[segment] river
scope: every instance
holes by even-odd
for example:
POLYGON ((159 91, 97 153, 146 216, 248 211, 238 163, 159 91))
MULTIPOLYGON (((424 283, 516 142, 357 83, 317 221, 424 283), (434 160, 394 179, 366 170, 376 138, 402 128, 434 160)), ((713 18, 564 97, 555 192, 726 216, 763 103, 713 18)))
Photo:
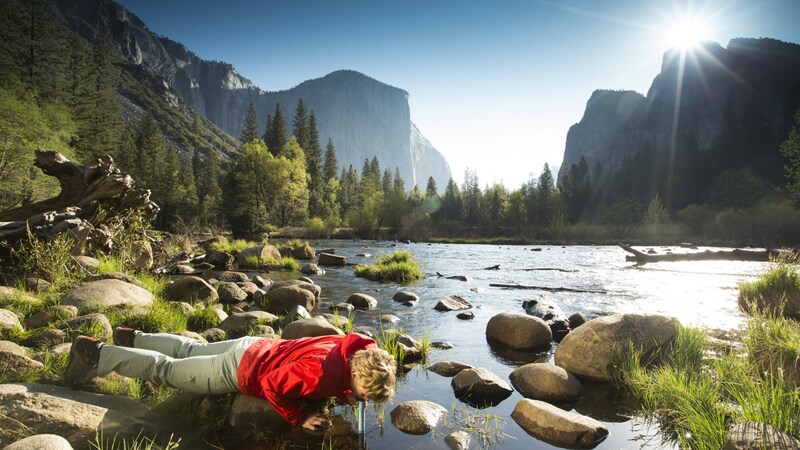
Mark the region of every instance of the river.
MULTIPOLYGON (((326 275, 312 277, 323 288, 319 312, 328 312, 331 304, 345 301, 353 292, 363 292, 378 299, 378 308, 356 312, 355 325, 379 328, 379 315, 390 313, 402 318, 401 329, 416 339, 427 335, 431 341, 447 341, 455 347, 448 350, 432 350, 428 364, 438 361, 457 361, 488 369, 506 381, 514 369, 528 362, 552 362, 555 345, 547 352, 518 355, 496 354, 485 340, 487 320, 499 312, 523 312, 522 302, 543 294, 557 302, 567 315, 580 311, 589 318, 616 313, 662 314, 677 318, 683 325, 698 326, 725 333, 736 332, 746 322, 736 306, 737 284, 754 278, 765 270, 767 263, 745 262, 671 262, 650 264, 640 267, 625 261, 626 251, 614 246, 537 246, 400 243, 365 241, 312 241, 316 249, 332 248, 353 263, 373 263, 378 257, 395 250, 409 250, 419 263, 426 278, 404 285, 388 282, 375 282, 355 277, 350 267, 326 267, 326 275), (456 312, 440 312, 433 309, 438 300, 452 294, 461 296, 474 305, 475 320, 459 320, 456 312), (578 289, 596 293, 551 292, 490 287, 491 283, 578 289), (418 294, 421 301, 414 307, 407 307, 391 300, 397 290, 407 290, 418 294), (465 282, 445 278, 454 275, 466 275, 471 279, 465 282), (484 270, 498 264, 499 270, 484 270), (560 269, 564 270, 526 270, 522 269, 560 269)), ((456 408, 463 414, 478 413, 495 415, 502 419, 497 423, 503 435, 497 447, 505 449, 545 449, 554 447, 528 435, 509 416, 522 396, 517 392, 490 410, 476 410, 454 398, 450 380, 419 367, 398 379, 397 395, 385 406, 385 424, 378 426, 379 416, 373 408, 368 408, 366 446, 373 449, 448 448, 442 437, 457 429, 452 420, 427 435, 413 436, 402 433, 391 424, 390 411, 399 403, 410 400, 431 400, 450 411, 456 408)), ((630 413, 607 386, 599 385, 589 388, 590 395, 571 407, 577 411, 600 420, 609 430, 609 437, 595 448, 603 449, 673 448, 673 444, 663 443, 657 427, 630 413)), ((661 254, 667 248, 655 247, 661 254)))

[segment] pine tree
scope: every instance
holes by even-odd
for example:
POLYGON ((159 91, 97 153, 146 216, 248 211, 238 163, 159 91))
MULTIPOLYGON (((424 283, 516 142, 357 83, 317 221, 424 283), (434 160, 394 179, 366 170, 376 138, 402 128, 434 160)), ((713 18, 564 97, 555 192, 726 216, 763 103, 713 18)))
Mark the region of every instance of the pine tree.
POLYGON ((14 0, 0 0, 0 42, 3 42, 0 46, 0 85, 6 86, 14 79, 21 82, 25 77, 23 60, 26 61, 26 48, 27 34, 25 30, 27 26, 26 13, 20 3, 14 0))
POLYGON ((438 196, 436 182, 432 176, 428 179, 425 193, 425 197, 429 197, 430 198, 438 196))
POLYGON ((381 185, 384 195, 388 195, 392 192, 393 180, 391 171, 387 167, 383 173, 381 181, 381 185))
POLYGON ((393 190, 401 192, 405 192, 405 186, 404 181, 400 174, 398 166, 397 168, 396 166, 395 170, 393 182, 393 190))
POLYGON ((323 174, 324 179, 327 180, 336 177, 338 169, 338 162, 336 156, 335 149, 333 141, 329 138, 326 148, 324 161, 323 174))
POLYGON ((197 195, 199 204, 198 211, 202 223, 207 226, 221 226, 223 223, 223 192, 220 186, 220 167, 219 158, 217 150, 212 147, 207 149, 206 156, 204 163, 196 165, 200 168, 196 172, 197 195))
POLYGON ((88 73, 90 61, 88 53, 83 40, 77 35, 72 35, 67 51, 66 78, 64 86, 65 92, 65 97, 67 104, 74 108, 79 102, 80 89, 84 78, 88 73))
POLYGON ((293 120, 293 125, 292 134, 297 140, 297 142, 304 151, 309 152, 310 127, 309 118, 302 97, 298 102, 293 120))
POLYGON ((464 217, 464 202, 460 191, 455 181, 451 178, 448 183, 442 201, 441 209, 438 214, 442 219, 449 221, 461 221, 464 217))
POLYGON ((476 172, 466 168, 464 178, 464 183, 462 186, 462 194, 464 201, 464 212, 465 222, 471 226, 477 226, 480 221, 480 216, 482 197, 478 177, 476 172))
POLYGON ((262 136, 262 140, 266 143, 267 142, 269 133, 272 127, 272 123, 273 119, 271 114, 269 114, 266 121, 265 130, 262 136))
POLYGON ((45 2, 41 0, 33 0, 28 10, 28 21, 26 46, 25 71, 24 76, 26 84, 36 92, 40 100, 44 102, 60 99, 62 95, 64 55, 64 45, 63 34, 59 29, 53 17, 45 11, 45 2))
POLYGON ((303 147, 305 151, 307 171, 309 176, 309 182, 308 186, 309 194, 309 212, 312 217, 322 215, 321 206, 323 195, 323 187, 325 183, 322 172, 322 149, 319 140, 319 134, 315 114, 311 111, 308 121, 308 136, 307 147, 303 147))
POLYGON ((279 155, 288 142, 288 138, 286 132, 286 125, 281 112, 280 103, 276 103, 274 116, 271 118, 265 141, 268 149, 273 155, 279 155))
POLYGON ((243 127, 242 133, 240 139, 242 143, 248 143, 253 141, 259 138, 258 129, 258 125, 256 111, 254 104, 250 102, 248 110, 243 127))
POLYGON ((795 202, 800 203, 800 109, 795 114, 795 124, 788 137, 782 144, 780 148, 781 153, 787 158, 788 162, 784 167, 788 180, 787 189, 793 198, 795 202))

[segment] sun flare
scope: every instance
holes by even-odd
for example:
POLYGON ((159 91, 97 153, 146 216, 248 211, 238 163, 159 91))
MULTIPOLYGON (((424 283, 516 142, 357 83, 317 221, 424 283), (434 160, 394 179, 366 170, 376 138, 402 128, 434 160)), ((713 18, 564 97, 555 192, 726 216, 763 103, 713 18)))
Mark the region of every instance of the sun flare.
POLYGON ((677 48, 683 50, 687 50, 693 48, 700 42, 707 39, 708 28, 706 24, 701 21, 694 19, 685 19, 671 25, 665 32, 664 41, 672 48, 677 48))

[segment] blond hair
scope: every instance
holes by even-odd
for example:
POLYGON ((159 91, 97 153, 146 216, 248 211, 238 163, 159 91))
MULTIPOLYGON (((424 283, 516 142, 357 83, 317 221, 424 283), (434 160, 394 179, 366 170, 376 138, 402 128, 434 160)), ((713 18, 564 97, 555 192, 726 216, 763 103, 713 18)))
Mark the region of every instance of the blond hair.
POLYGON ((396 364, 395 360, 389 353, 382 349, 378 348, 372 348, 364 350, 359 350, 349 358, 351 372, 355 379, 361 384, 370 400, 380 403, 384 403, 394 394, 396 383, 396 364))

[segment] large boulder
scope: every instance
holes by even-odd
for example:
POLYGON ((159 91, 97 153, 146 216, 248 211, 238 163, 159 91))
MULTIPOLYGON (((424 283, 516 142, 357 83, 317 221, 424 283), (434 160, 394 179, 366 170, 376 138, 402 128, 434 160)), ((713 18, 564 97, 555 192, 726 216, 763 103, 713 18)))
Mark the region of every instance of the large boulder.
POLYGON ((217 301, 219 298, 217 291, 207 282, 201 278, 196 276, 187 276, 178 279, 166 287, 164 291, 164 295, 168 300, 193 302, 198 301, 217 301))
POLYGON ((442 376, 447 377, 453 377, 465 369, 470 369, 474 366, 458 362, 451 362, 439 361, 427 367, 427 370, 442 376))
POLYGON ((4 352, 16 354, 22 356, 27 356, 27 350, 23 347, 11 341, 0 340, 0 352, 4 352))
POLYGON ((148 240, 141 240, 143 241, 134 242, 131 247, 131 253, 132 261, 131 268, 137 271, 146 271, 153 267, 154 262, 154 258, 152 246, 148 240))
POLYGON ((227 417, 227 422, 230 427, 241 435, 252 433, 254 429, 264 430, 268 430, 276 432, 289 430, 291 426, 271 405, 267 400, 241 394, 237 394, 234 399, 227 417))
POLYGON ((141 281, 130 275, 122 272, 103 272, 105 273, 90 274, 84 277, 82 281, 87 282, 99 281, 100 280, 114 279, 126 282, 143 288, 145 287, 141 281))
POLYGON ((509 376, 513 385, 524 397, 551 402, 564 402, 578 399, 585 394, 586 389, 576 377, 560 367, 545 363, 530 363, 516 369, 509 376))
POLYGON ((417 294, 407 291, 398 291, 393 295, 392 299, 397 302, 404 303, 415 301, 419 301, 419 297, 417 294))
POLYGON ((210 282, 212 279, 221 282, 234 282, 232 283, 251 281, 248 275, 242 272, 234 271, 222 271, 208 270, 202 273, 204 279, 210 282))
POLYGON ((3 450, 74 450, 71 444, 67 440, 60 436, 52 434, 38 434, 17 441, 10 445, 6 446, 3 450))
POLYGON ((9 305, 14 303, 32 306, 41 304, 41 300, 22 291, 12 287, 4 286, 0 286, 0 307, 9 305))
POLYGON ((4 330, 21 331, 23 330, 23 327, 18 316, 13 312, 9 310, 0 308, 0 331, 4 330))
POLYGON ((407 401, 400 404, 391 411, 390 415, 392 423, 396 428, 405 433, 415 435, 423 435, 433 430, 447 413, 445 408, 433 402, 421 400, 407 401))
POLYGON ((82 284, 71 289, 63 298, 61 304, 75 306, 81 311, 88 311, 112 308, 130 308, 136 310, 142 310, 153 306, 154 297, 150 292, 136 285, 115 279, 106 279, 82 284))
POLYGON ((551 329, 542 319, 524 314, 503 312, 494 316, 487 322, 486 335, 491 343, 496 343, 515 350, 540 350, 549 348, 552 337, 551 329))
POLYGON ((279 318, 275 315, 262 311, 248 311, 250 312, 235 313, 230 315, 216 327, 222 330, 230 337, 239 337, 247 334, 257 326, 271 323, 279 318))
POLYGON ((266 298, 265 310, 277 314, 286 314, 296 306, 302 306, 309 311, 313 309, 316 302, 316 298, 313 292, 300 286, 294 285, 290 285, 271 289, 263 296, 262 301, 266 298))
POLYGON ((310 337, 332 335, 345 335, 341 330, 322 317, 312 318, 295 321, 285 326, 282 333, 281 338, 286 339, 295 339, 303 337, 310 337))
POLYGON ((205 262, 212 265, 215 269, 224 270, 228 270, 232 269, 234 260, 234 256, 229 253, 215 250, 211 249, 212 250, 207 251, 203 260, 205 262))
POLYGON ((677 320, 666 316, 629 314, 619 314, 597 318, 589 321, 567 335, 559 345, 555 353, 555 363, 574 375, 602 381, 611 381, 615 374, 615 366, 628 350, 633 349, 641 352, 645 359, 654 351, 671 342, 675 336, 678 324, 677 320))
POLYGON ((312 260, 316 258, 316 254, 314 249, 307 243, 302 246, 293 248, 290 252, 290 256, 295 259, 302 260, 312 260))
POLYGON ((223 282, 218 285, 217 290, 220 303, 231 304, 235 304, 245 300, 248 298, 248 294, 234 282, 223 282))
MULTIPOLYGON (((137 401, 125 396, 110 396, 80 391, 74 391, 64 387, 52 385, 23 383, 0 384, 0 428, 9 431, 18 430, 28 434, 53 434, 64 437, 72 445, 77 448, 86 448, 88 442, 95 442, 95 435, 102 430, 104 436, 130 440, 140 435, 148 436, 161 435, 164 430, 156 428, 156 424, 161 425, 165 420, 150 413, 146 407, 137 401)), ((9 434, 0 433, 0 446, 12 444, 2 439, 8 439, 9 434)))
POLYGON ((20 379, 33 372, 37 372, 43 370, 43 365, 42 363, 29 358, 25 355, 21 355, 15 352, 4 351, 0 351, 0 374, 9 379, 20 379))
POLYGON ((567 411, 542 401, 527 399, 522 399, 517 404, 510 417, 527 432, 537 438, 559 446, 570 447, 590 447, 606 438, 609 430, 600 422, 591 418, 567 411))
POLYGON ((367 309, 376 307, 378 303, 376 299, 368 294, 360 293, 354 293, 347 298, 347 303, 352 304, 355 308, 360 309, 367 309))
POLYGON ((86 330, 93 330, 92 336, 101 339, 111 339, 113 330, 109 321, 105 315, 98 313, 92 313, 63 321, 59 328, 66 330, 73 339, 81 334, 85 334, 86 330))
POLYGON ((777 450, 800 449, 800 441, 768 424, 752 422, 744 422, 736 425, 726 433, 723 450, 745 450, 768 449, 777 450))
POLYGON ((315 297, 315 299, 319 300, 322 291, 320 286, 308 281, 301 280, 285 280, 273 283, 268 287, 267 291, 274 289, 277 289, 288 286, 296 286, 307 290, 313 293, 315 297))
POLYGON ((471 368, 462 370, 454 376, 451 382, 456 397, 464 401, 469 404, 479 407, 496 405, 510 396, 513 390, 508 384, 493 373, 484 368, 471 368))
POLYGON ((336 255, 328 253, 319 253, 319 259, 318 263, 322 266, 342 266, 346 265, 347 261, 345 256, 336 255))
POLYGON ((435 305, 434 309, 440 311, 450 311, 470 309, 474 306, 460 296, 455 295, 451 295, 441 300, 435 305))
POLYGON ((236 262, 239 267, 249 267, 256 268, 265 263, 275 261, 281 261, 281 255, 279 251, 275 246, 269 245, 248 247, 237 254, 236 258, 236 262), (255 265, 253 261, 257 261, 255 265))

